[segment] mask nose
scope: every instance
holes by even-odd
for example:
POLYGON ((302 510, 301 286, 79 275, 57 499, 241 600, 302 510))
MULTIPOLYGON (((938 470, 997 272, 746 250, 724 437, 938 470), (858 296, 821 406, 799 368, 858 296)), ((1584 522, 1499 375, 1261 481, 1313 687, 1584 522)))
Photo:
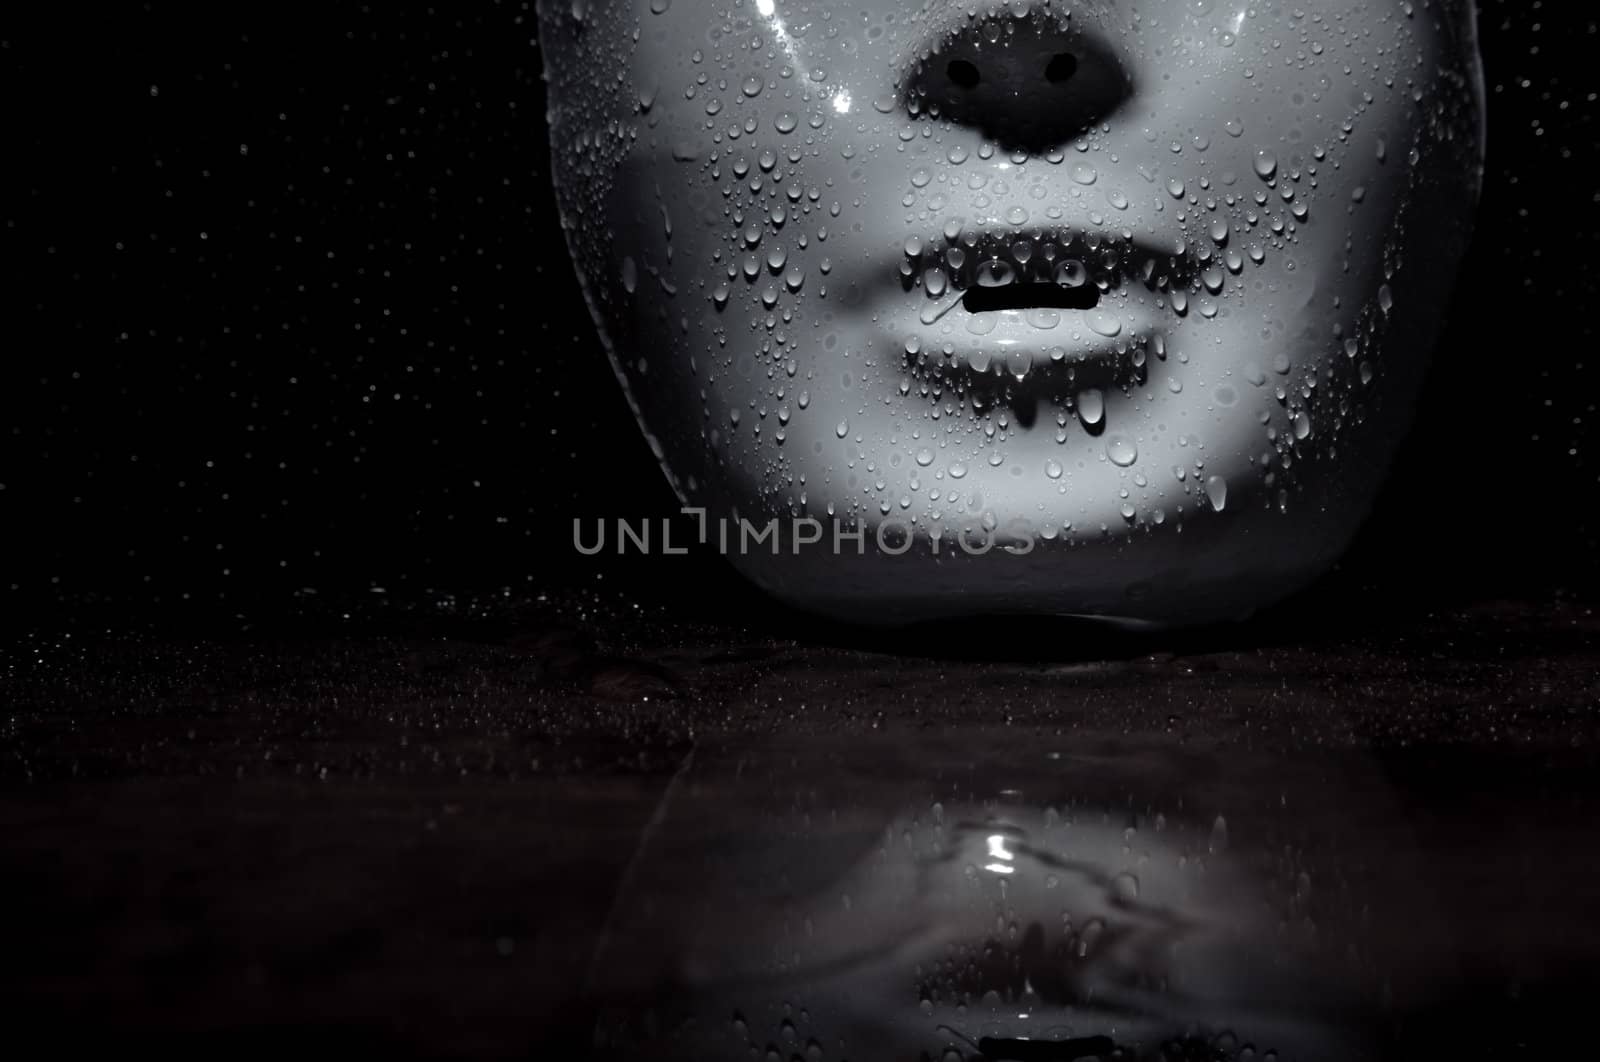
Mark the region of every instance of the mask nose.
POLYGON ((1108 115, 1133 93, 1131 81, 1109 37, 1102 29, 1053 13, 1016 15, 1004 9, 994 14, 966 19, 956 27, 934 32, 902 81, 911 110, 971 127, 1001 147, 1037 152, 1063 144, 1108 115))

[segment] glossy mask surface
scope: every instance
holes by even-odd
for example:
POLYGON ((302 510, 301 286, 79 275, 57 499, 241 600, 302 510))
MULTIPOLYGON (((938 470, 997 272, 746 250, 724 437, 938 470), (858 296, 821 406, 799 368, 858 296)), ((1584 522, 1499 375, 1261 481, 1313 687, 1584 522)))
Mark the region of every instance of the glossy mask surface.
POLYGON ((1404 428, 1468 234, 1483 152, 1481 77, 1469 4, 1390 0, 1019 3, 870 0, 850 5, 794 0, 565 0, 539 5, 558 201, 589 304, 637 415, 681 499, 717 520, 779 521, 778 544, 728 550, 740 570, 787 600, 868 621, 1021 610, 1168 623, 1241 615, 1300 586, 1331 563, 1365 514, 1404 428), (829 528, 820 543, 796 545, 795 521, 809 516, 829 528), (832 525, 865 530, 864 543, 832 536, 832 525))

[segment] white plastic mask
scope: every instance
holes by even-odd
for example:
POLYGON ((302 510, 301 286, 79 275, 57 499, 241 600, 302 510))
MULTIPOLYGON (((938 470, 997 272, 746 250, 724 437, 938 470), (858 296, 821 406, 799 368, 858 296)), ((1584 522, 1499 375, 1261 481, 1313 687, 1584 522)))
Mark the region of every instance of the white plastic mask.
POLYGON ((780 521, 780 546, 729 551, 740 570, 788 601, 857 619, 890 621, 979 612, 1040 612, 1167 624, 1241 615, 1296 588, 1332 564, 1366 512, 1405 427, 1469 231, 1483 152, 1481 75, 1470 3, 1415 0, 996 2, 992 0, 552 0, 538 5, 559 205, 590 308, 638 418, 682 500, 719 520, 780 521), (807 516, 828 528, 817 545, 792 546, 789 531, 807 516), (864 530, 864 548, 833 535, 834 526, 864 530))

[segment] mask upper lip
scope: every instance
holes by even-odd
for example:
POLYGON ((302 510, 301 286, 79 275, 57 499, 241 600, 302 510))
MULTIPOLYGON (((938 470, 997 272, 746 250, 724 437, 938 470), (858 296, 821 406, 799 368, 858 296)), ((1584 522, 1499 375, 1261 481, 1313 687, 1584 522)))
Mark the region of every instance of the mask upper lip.
POLYGON ((1182 239, 1161 240, 1155 237, 1065 226, 950 228, 936 236, 906 238, 897 257, 897 271, 902 290, 943 301, 958 293, 968 311, 1044 308, 1091 309, 1101 296, 1134 282, 1153 290, 1188 290, 1203 265, 1195 249, 1182 239))

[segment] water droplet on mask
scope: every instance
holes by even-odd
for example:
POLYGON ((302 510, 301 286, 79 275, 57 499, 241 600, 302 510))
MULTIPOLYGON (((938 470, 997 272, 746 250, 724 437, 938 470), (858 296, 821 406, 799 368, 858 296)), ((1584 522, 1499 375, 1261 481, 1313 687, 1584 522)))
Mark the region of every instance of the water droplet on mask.
POLYGON ((841 421, 836 427, 836 436, 842 439, 848 434, 849 428, 847 421, 841 421))
POLYGON ((1090 329, 1102 336, 1108 337, 1114 337, 1120 333, 1122 327, 1120 319, 1112 315, 1095 312, 1088 315, 1087 320, 1090 329))
POLYGON ((1097 171, 1092 167, 1083 163, 1073 165, 1071 172, 1072 179, 1077 183, 1084 185, 1092 185, 1097 178, 1097 171))
POLYGON ((998 259, 992 259, 983 263, 978 269, 977 280, 980 287, 998 287, 1011 283, 1015 276, 1015 271, 1009 262, 998 259))
POLYGON ((1119 434, 1108 437, 1105 443, 1104 449, 1107 456, 1113 463, 1120 467, 1129 467, 1137 460, 1137 448, 1133 441, 1119 434))
POLYGON ((1077 396, 1077 410, 1081 421, 1087 426, 1093 427, 1101 423, 1104 416, 1104 402, 1103 393, 1098 389, 1087 389, 1077 396))
POLYGON ((625 256, 622 263, 621 274, 622 283, 625 289, 630 295, 635 293, 637 288, 637 268, 635 260, 630 256, 625 256))
POLYGON ((1046 462, 1045 470, 1048 477, 1053 480, 1058 479, 1063 475, 1063 467, 1058 461, 1051 459, 1046 462))
POLYGON ((1088 277, 1087 269, 1080 261, 1073 259, 1064 260, 1055 270, 1055 283, 1063 287, 1076 288, 1085 283, 1088 277))
POLYGON ((1227 493, 1227 484, 1225 478, 1219 475, 1212 475, 1206 480, 1205 487, 1207 498, 1213 510, 1220 512, 1225 508, 1227 493))
POLYGON ((1263 150, 1257 153, 1253 163, 1254 169, 1258 176, 1265 180, 1269 180, 1275 175, 1278 163, 1274 154, 1269 151, 1263 150))

